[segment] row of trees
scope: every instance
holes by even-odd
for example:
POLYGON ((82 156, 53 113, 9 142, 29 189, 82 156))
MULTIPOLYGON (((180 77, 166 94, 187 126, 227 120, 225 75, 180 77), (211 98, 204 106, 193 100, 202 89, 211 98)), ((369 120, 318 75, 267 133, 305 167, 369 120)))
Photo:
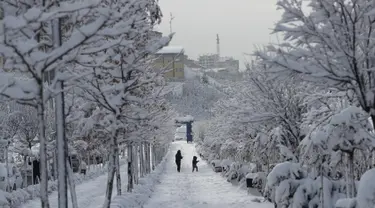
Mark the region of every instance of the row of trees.
POLYGON ((244 163, 256 163, 259 172, 265 172, 268 176, 263 190, 264 195, 278 207, 334 207, 337 201, 341 199, 337 206, 366 207, 374 207, 374 189, 368 186, 368 181, 375 176, 370 171, 374 166, 374 111, 374 35, 374 5, 371 1, 353 0, 346 1, 336 0, 311 0, 307 6, 301 0, 284 0, 277 3, 283 11, 282 19, 276 24, 275 31, 283 35, 285 41, 255 52, 256 61, 249 65, 243 81, 230 84, 234 93, 219 101, 215 107, 216 117, 210 123, 202 145, 205 151, 211 152, 211 159, 230 159, 244 163), (349 198, 350 203, 344 203, 343 198, 349 198), (356 185, 364 174, 364 181, 356 185), (310 11, 306 12, 306 6, 310 11))
MULTIPOLYGON (((162 77, 163 71, 152 69, 152 54, 168 43, 172 37, 157 37, 152 28, 161 21, 161 12, 156 0, 64 1, 42 0, 38 1, 20 0, 1 1, 3 15, 3 27, 0 36, 0 54, 5 60, 3 70, 0 77, 0 92, 4 102, 17 102, 18 104, 30 106, 30 112, 34 112, 32 119, 36 120, 37 131, 27 136, 21 134, 22 141, 37 138, 41 168, 41 203, 43 208, 50 207, 48 199, 48 167, 49 153, 55 152, 58 169, 59 199, 59 207, 68 207, 67 188, 69 183, 71 190, 73 207, 77 206, 74 194, 74 184, 71 179, 71 171, 67 162, 69 146, 81 152, 85 152, 88 158, 105 151, 109 161, 107 191, 103 207, 109 207, 112 198, 113 182, 116 177, 117 184, 117 195, 122 195, 122 190, 119 160, 120 148, 126 146, 128 157, 128 191, 132 191, 133 183, 138 181, 138 158, 140 158, 141 177, 152 170, 151 164, 155 165, 165 153, 170 131, 170 121, 174 113, 162 96, 164 81, 162 77)), ((14 138, 10 134, 7 138, 14 138)))

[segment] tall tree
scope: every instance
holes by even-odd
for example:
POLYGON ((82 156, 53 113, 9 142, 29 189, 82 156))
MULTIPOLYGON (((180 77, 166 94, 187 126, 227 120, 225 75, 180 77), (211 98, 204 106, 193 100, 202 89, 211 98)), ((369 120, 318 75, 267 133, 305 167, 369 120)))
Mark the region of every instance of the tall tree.
POLYGON ((274 31, 283 35, 285 42, 275 46, 270 46, 268 49, 276 54, 272 56, 266 53, 260 51, 256 52, 258 56, 270 63, 278 66, 275 71, 280 74, 301 74, 303 78, 319 86, 326 88, 331 88, 339 91, 348 93, 352 100, 359 104, 364 111, 370 113, 373 123, 375 123, 375 112, 374 69, 375 63, 373 58, 375 51, 374 33, 375 27, 374 7, 372 2, 364 0, 351 0, 347 1, 339 0, 313 0, 307 5, 312 12, 306 12, 304 8, 304 4, 302 0, 281 0, 277 4, 283 11, 282 19, 276 24, 274 31))

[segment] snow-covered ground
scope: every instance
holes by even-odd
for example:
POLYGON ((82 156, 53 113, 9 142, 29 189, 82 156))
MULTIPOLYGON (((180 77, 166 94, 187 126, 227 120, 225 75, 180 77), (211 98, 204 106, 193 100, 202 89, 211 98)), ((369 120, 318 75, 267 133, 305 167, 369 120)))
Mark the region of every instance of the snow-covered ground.
MULTIPOLYGON (((235 208, 273 208, 272 204, 266 202, 262 203, 253 202, 253 198, 259 198, 247 194, 246 190, 241 189, 227 182, 218 174, 213 172, 210 166, 204 161, 200 159, 196 151, 194 144, 188 144, 183 141, 179 141, 172 144, 166 159, 151 176, 140 182, 142 188, 138 189, 135 187, 136 192, 124 194, 129 196, 125 197, 126 200, 115 200, 117 204, 122 204, 123 201, 129 207, 138 207, 146 202, 145 208, 235 208), (174 160, 174 154, 180 149, 183 155, 182 165, 182 169, 179 174, 176 170, 176 166, 174 160), (191 161, 193 156, 197 156, 201 162, 198 163, 199 171, 192 173, 191 161), (146 183, 151 183, 148 179, 159 182, 155 187, 148 187, 146 183), (152 193, 149 191, 154 191, 150 198, 147 197, 152 193)), ((76 189, 79 207, 99 208, 103 205, 106 187, 107 175, 103 175, 91 181, 77 185, 76 189)), ((18 208, 37 208, 41 207, 39 199, 29 201, 18 208)), ((53 192, 49 197, 51 207, 57 207, 57 192, 53 192)), ((126 171, 126 166, 121 166, 121 173, 124 183, 127 176, 126 171)), ((117 194, 114 189, 114 196, 117 194)))
POLYGON ((176 166, 174 160, 174 154, 170 154, 168 159, 167 159, 165 168, 160 179, 160 184, 156 186, 154 193, 144 208, 214 208, 273 208, 273 205, 269 203, 259 203, 251 201, 256 197, 247 194, 246 190, 240 189, 227 182, 218 174, 214 173, 210 166, 204 161, 200 159, 196 151, 194 144, 186 144, 186 142, 175 142, 171 147, 170 151, 175 152, 180 149, 184 158, 183 157, 180 174, 176 170, 176 166), (199 171, 192 173, 191 163, 193 156, 197 156, 201 162, 198 163, 199 171))
MULTIPOLYGON (((94 179, 78 185, 76 187, 76 191, 78 203, 78 206, 84 208, 102 208, 104 201, 105 194, 106 190, 107 178, 107 173, 101 176, 94 179)), ((19 207, 22 208, 40 208, 41 206, 40 199, 39 198, 32 200, 25 204, 19 207)), ((57 191, 56 191, 49 195, 49 199, 51 207, 58 207, 57 202, 57 191)), ((126 177, 127 179, 127 170, 126 165, 122 165, 120 170, 122 179, 123 179, 123 183, 127 183, 126 177)), ((114 185, 113 196, 116 196, 116 185, 114 185)), ((70 197, 70 192, 69 195, 69 207, 72 207, 70 197)))

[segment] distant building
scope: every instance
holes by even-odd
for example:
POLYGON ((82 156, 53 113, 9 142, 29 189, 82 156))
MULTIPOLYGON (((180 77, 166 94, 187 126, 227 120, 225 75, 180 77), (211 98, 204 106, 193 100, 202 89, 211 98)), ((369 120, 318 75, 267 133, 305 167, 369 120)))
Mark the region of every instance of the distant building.
POLYGON ((196 60, 191 59, 186 55, 184 55, 184 62, 186 67, 191 68, 202 68, 196 60))
POLYGON ((236 60, 232 57, 222 57, 220 61, 217 63, 217 67, 221 68, 225 68, 230 71, 238 71, 239 69, 239 60, 236 60))
POLYGON ((236 60, 232 57, 219 57, 219 55, 217 54, 205 54, 207 55, 203 55, 199 56, 198 61, 199 65, 203 67, 203 68, 210 69, 223 68, 230 71, 238 71, 239 69, 239 60, 236 60))
POLYGON ((184 48, 179 46, 166 46, 157 52, 156 55, 155 65, 156 69, 165 70, 164 76, 167 80, 174 81, 183 81, 184 79, 184 48))
POLYGON ((216 65, 219 60, 219 56, 216 54, 204 54, 206 55, 201 55, 198 57, 198 61, 199 65, 200 65, 205 68, 216 68, 216 65))

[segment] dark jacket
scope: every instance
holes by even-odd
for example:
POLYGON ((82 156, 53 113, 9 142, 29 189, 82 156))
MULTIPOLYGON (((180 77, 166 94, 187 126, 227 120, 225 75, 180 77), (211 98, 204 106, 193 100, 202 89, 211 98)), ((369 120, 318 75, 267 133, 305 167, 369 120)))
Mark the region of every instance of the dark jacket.
POLYGON ((199 159, 198 161, 196 156, 194 156, 192 161, 192 165, 195 166, 196 166, 199 161, 199 159))
POLYGON ((181 152, 179 149, 175 156, 175 162, 179 164, 180 162, 181 164, 181 159, 183 158, 181 154, 181 152))
POLYGON ((33 173, 34 175, 38 175, 39 177, 40 173, 40 161, 39 161, 35 159, 31 162, 32 161, 29 161, 29 165, 30 165, 34 166, 32 167, 33 169, 33 173))

